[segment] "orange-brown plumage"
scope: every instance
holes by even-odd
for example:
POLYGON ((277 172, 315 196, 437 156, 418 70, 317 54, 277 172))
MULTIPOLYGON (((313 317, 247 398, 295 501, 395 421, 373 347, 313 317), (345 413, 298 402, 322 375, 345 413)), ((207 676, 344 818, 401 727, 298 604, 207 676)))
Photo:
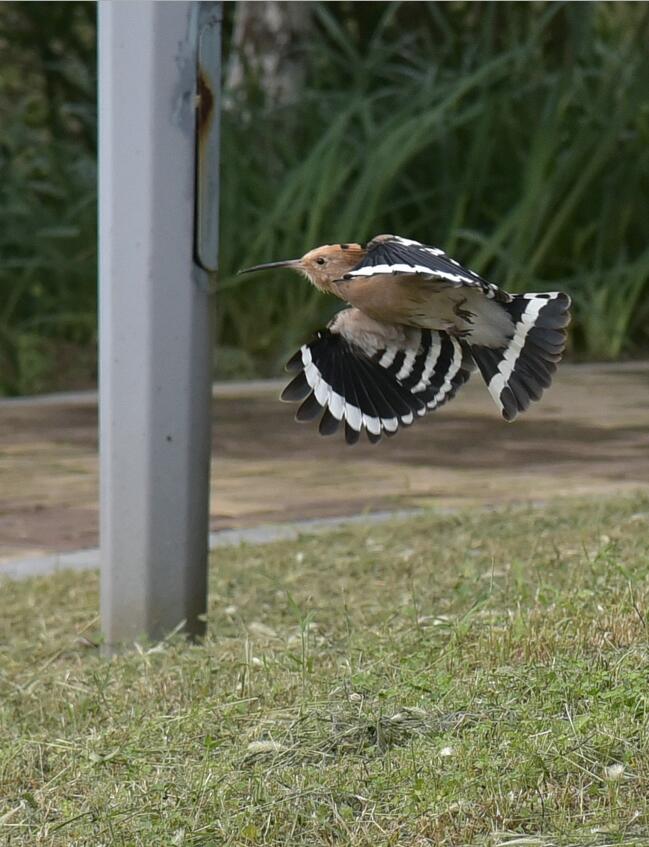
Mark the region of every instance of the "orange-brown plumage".
POLYGON ((287 267, 302 273, 320 290, 340 296, 332 287, 334 281, 340 279, 362 261, 367 250, 361 245, 356 243, 346 243, 333 245, 324 245, 309 251, 299 259, 268 263, 252 267, 239 272, 244 273, 265 269, 287 267))

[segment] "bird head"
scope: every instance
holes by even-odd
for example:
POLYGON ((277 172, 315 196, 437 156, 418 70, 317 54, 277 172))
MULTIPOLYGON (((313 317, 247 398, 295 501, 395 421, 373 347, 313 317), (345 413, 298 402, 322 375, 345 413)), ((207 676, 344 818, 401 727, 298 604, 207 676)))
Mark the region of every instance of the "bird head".
POLYGON ((326 245, 315 248, 298 259, 267 263, 258 265, 239 271, 239 273, 247 273, 255 271, 278 268, 290 268, 302 273, 318 288, 324 291, 329 291, 331 283, 340 279, 360 262, 365 254, 365 250, 360 244, 348 243, 349 244, 326 245))

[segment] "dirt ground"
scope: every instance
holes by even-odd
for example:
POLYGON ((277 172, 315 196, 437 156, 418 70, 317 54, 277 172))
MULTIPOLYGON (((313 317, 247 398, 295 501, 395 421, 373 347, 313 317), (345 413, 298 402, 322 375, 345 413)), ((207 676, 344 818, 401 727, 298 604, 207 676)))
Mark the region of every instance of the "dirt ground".
MULTIPOLYGON (((216 529, 397 508, 434 507, 542 500, 561 495, 579 495, 649 489, 649 362, 614 365, 562 365, 552 389, 523 417, 511 425, 501 421, 481 381, 475 376, 450 405, 376 446, 363 442, 350 449, 340 435, 321 439, 314 426, 293 423, 294 407, 278 402, 278 385, 219 386, 214 401, 213 456, 211 490, 211 527, 216 529)), ((15 558, 93 547, 98 543, 98 507, 97 410, 95 400, 90 396, 62 401, 0 402, 0 563, 15 558)))

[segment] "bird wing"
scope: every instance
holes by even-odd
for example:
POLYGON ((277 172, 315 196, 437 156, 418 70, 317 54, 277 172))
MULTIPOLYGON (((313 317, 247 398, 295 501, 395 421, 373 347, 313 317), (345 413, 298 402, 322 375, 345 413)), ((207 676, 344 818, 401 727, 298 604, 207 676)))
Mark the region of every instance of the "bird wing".
POLYGON ((296 414, 297 421, 308 421, 320 416, 319 432, 323 435, 334 434, 343 423, 347 443, 355 444, 364 428, 372 444, 379 441, 383 433, 393 436, 402 425, 408 426, 417 418, 449 401, 467 380, 474 365, 459 341, 443 331, 397 327, 374 321, 356 309, 346 309, 339 313, 326 329, 321 330, 288 361, 287 370, 298 372, 281 394, 283 401, 302 402, 296 414))
POLYGON ((468 287, 480 289, 487 298, 507 302, 511 299, 509 295, 471 270, 463 266, 439 248, 428 246, 416 241, 392 235, 380 235, 371 240, 366 246, 366 251, 363 260, 343 276, 344 280, 388 274, 399 275, 413 275, 440 280, 455 287, 468 287))

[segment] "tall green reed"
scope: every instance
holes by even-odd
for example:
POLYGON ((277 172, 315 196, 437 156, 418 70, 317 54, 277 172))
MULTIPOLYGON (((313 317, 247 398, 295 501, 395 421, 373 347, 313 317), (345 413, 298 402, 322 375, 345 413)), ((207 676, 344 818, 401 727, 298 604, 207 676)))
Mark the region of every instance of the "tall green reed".
POLYGON ((649 175, 649 61, 642 42, 648 31, 647 8, 630 4, 542 4, 522 9, 520 4, 416 4, 433 22, 416 32, 401 25, 413 4, 387 4, 370 37, 361 43, 335 8, 328 4, 317 4, 318 38, 304 54, 311 71, 302 99, 293 106, 257 113, 253 128, 234 111, 224 117, 223 283, 219 305, 220 339, 249 350, 270 373, 293 346, 337 307, 296 278, 280 273, 259 278, 234 278, 235 269, 257 261, 293 257, 318 243, 364 239, 379 232, 394 231, 441 245, 492 280, 514 291, 564 287, 576 300, 572 344, 579 355, 606 358, 640 352, 648 345, 644 316, 649 286, 646 261, 649 175))
POLYGON ((66 384, 66 376, 57 372, 63 367, 77 370, 79 360, 83 358, 87 377, 91 376, 96 322, 96 141, 94 4, 35 3, 27 4, 0 3, 0 393, 21 394, 66 384))
MULTIPOLYGON (((236 270, 259 261, 294 257, 319 243, 365 239, 380 232, 396 232, 436 244, 511 291, 563 288, 575 298, 571 351, 579 357, 610 358, 647 353, 649 341, 649 53, 649 5, 632 3, 320 3, 312 3, 313 28, 301 51, 307 79, 296 102, 274 107, 251 89, 229 95, 233 105, 223 114, 221 281, 216 304, 219 348, 229 349, 228 368, 234 372, 276 374, 287 354, 340 307, 288 272, 237 278, 236 270)), ((51 378, 48 342, 66 341, 85 349, 94 346, 96 263, 93 6, 81 4, 35 3, 0 5, 0 325, 0 392, 19 393, 45 387, 51 378)))

